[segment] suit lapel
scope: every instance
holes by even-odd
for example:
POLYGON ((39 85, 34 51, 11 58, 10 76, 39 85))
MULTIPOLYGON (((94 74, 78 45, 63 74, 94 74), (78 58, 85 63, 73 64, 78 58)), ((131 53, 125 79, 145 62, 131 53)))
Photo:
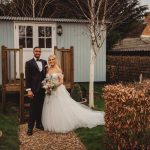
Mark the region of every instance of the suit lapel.
POLYGON ((32 62, 37 69, 39 71, 40 71, 38 66, 34 58, 33 57, 32 62))
POLYGON ((42 60, 41 59, 42 65, 42 69, 45 73, 45 62, 42 60))

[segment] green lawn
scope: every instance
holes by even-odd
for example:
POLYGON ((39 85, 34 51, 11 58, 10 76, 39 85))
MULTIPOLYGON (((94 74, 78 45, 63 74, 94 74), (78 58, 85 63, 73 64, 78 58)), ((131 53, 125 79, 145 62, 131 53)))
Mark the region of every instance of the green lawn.
MULTIPOLYGON (((91 129, 87 128, 82 128, 75 130, 76 133, 83 143, 87 149, 88 150, 105 150, 105 137, 104 126, 98 126, 96 127, 91 129)), ((100 110, 104 111, 104 101, 101 96, 102 94, 102 88, 103 86, 99 84, 96 84, 94 89, 95 91, 95 108, 96 110, 100 110)), ((88 84, 82 84, 83 87, 84 85, 87 91, 88 89, 88 84)))
MULTIPOLYGON (((18 128, 18 123, 16 110, 16 106, 12 106, 12 104, 9 106, 6 107, 9 108, 5 114, 2 113, 1 108, 0 109, 0 131, 1 129, 3 133, 3 137, 1 141, 0 142, 0 150, 19 150, 18 128)), ((75 131, 85 146, 86 146, 87 150, 105 150, 105 146, 104 143, 105 139, 104 126, 97 126, 97 127, 90 129, 86 128, 82 128, 78 129, 75 131)), ((104 110, 104 102, 102 98, 101 99, 102 89, 103 86, 99 84, 96 84, 95 87, 95 109, 98 110, 104 110)), ((88 84, 82 84, 87 91, 88 93, 88 84)), ((15 101, 14 103, 16 103, 15 101)))
POLYGON ((9 109, 7 109, 7 113, 2 113, 1 107, 0 110, 0 129, 3 133, 3 136, 0 142, 0 150, 19 150, 19 146, 18 131, 18 123, 16 110, 15 106, 9 106, 9 109))
POLYGON ((81 140, 87 149, 88 150, 104 150, 105 148, 104 141, 105 143, 104 134, 104 127, 102 126, 98 126, 96 127, 91 129, 87 128, 82 128, 78 129, 75 131, 78 136, 81 140))

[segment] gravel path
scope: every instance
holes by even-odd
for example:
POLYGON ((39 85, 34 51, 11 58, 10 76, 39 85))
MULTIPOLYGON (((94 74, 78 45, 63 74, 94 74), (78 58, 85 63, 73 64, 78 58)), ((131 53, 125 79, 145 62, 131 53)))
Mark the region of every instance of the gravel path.
POLYGON ((65 134, 59 134, 43 131, 36 129, 33 130, 33 135, 31 136, 27 136, 26 133, 27 128, 27 124, 22 124, 24 125, 20 125, 19 133, 20 145, 20 150, 86 150, 86 149, 74 132, 70 132, 65 134))

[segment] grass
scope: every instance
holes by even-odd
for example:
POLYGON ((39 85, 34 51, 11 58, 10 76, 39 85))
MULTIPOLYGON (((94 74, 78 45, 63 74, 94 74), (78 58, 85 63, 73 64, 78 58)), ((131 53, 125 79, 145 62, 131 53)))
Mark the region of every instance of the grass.
POLYGON ((18 131, 18 121, 17 117, 16 108, 15 106, 8 106, 9 109, 7 109, 7 113, 2 113, 1 107, 0 110, 0 129, 3 133, 2 140, 1 138, 0 145, 0 150, 19 150, 19 146, 18 131))
POLYGON ((105 149, 104 138, 104 127, 102 126, 98 126, 96 127, 91 129, 87 128, 82 128, 78 129, 75 131, 78 136, 81 140, 85 146, 87 150, 103 150, 105 149))
MULTIPOLYGON (((85 146, 87 150, 105 150, 105 137, 104 126, 98 126, 91 129, 87 128, 82 128, 75 130, 76 133, 81 140, 85 146)), ((96 94, 95 95, 95 100, 94 98, 95 104, 95 109, 98 110, 104 111, 105 107, 104 106, 104 101, 101 96, 102 94, 102 88, 103 86, 99 84, 95 84, 94 90, 96 94)), ((86 89, 87 91, 88 89, 88 84, 82 84, 86 89)))
MULTIPOLYGON (((0 142, 0 150, 19 150, 18 128, 18 124, 19 124, 17 119, 16 106, 14 106, 10 105, 12 106, 7 106, 7 108, 11 108, 7 110, 7 113, 3 114, 0 108, 0 130, 2 130, 3 134, 3 136, 0 142)), ((105 138, 104 126, 98 126, 96 127, 91 129, 87 128, 82 128, 78 129, 75 131, 76 133, 79 137, 88 150, 105 150, 105 146, 104 142, 105 138)), ((96 110, 104 110, 104 102, 101 96, 102 94, 102 88, 103 86, 99 84, 95 84, 95 106, 96 110)), ((88 84, 82 84, 82 85, 88 92, 88 84)), ((14 103, 16 103, 15 101, 14 103)))

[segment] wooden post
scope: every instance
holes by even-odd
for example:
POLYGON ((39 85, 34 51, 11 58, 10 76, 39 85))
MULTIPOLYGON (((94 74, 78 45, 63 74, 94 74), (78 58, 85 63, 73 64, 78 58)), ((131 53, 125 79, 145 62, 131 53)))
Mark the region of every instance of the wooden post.
POLYGON ((21 46, 19 53, 19 65, 20 79, 20 123, 23 123, 24 119, 24 81, 23 66, 23 49, 21 46))
POLYGON ((70 71, 71 73, 71 83, 72 81, 71 89, 73 87, 74 81, 74 55, 73 46, 71 46, 70 49, 71 53, 70 54, 71 56, 70 57, 72 58, 70 71))
MULTIPOLYGON (((65 72, 64 65, 64 54, 63 50, 64 52, 64 47, 62 47, 60 51, 61 51, 61 63, 60 61, 61 65, 61 68, 63 73, 65 73, 64 70, 65 72)), ((65 81, 65 77, 64 75, 64 79, 65 81)))
POLYGON ((6 60, 5 55, 6 57, 5 51, 6 47, 4 46, 1 47, 1 51, 2 55, 1 53, 2 67, 2 110, 5 111, 6 96, 5 84, 6 82, 6 67, 5 69, 6 65, 6 61, 5 63, 6 60))
POLYGON ((20 48, 19 57, 19 67, 20 75, 23 71, 23 48, 20 48))
POLYGON ((54 53, 56 56, 57 51, 56 53, 57 49, 57 46, 54 46, 54 53))
POLYGON ((8 68, 6 66, 6 68, 8 71, 8 82, 11 83, 11 55, 10 51, 11 50, 5 52, 8 54, 8 55, 6 60, 8 68))
POLYGON ((23 123, 24 119, 24 75, 22 72, 20 75, 20 123, 23 123))
POLYGON ((14 81, 16 84, 16 52, 17 52, 14 48, 14 81))

